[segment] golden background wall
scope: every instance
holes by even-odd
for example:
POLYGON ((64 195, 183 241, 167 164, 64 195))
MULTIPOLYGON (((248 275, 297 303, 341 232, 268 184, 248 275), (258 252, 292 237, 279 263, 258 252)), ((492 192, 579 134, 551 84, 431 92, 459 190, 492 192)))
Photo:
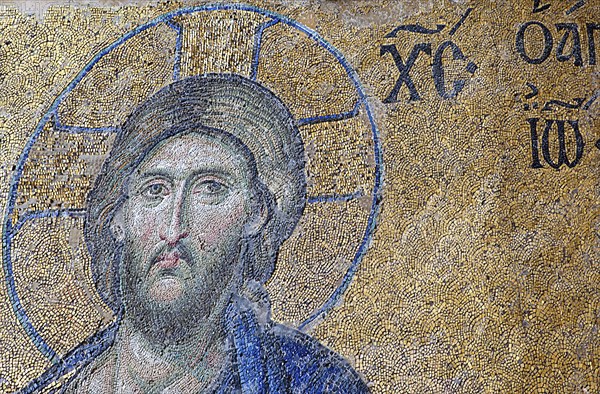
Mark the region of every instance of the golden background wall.
MULTIPOLYGON (((416 392, 456 393, 505 392, 600 392, 600 154, 599 93, 600 1, 577 1, 506 1, 396 1, 250 2, 257 6, 285 15, 312 29, 343 54, 357 74, 368 96, 382 144, 383 172, 381 207, 374 236, 348 290, 333 310, 307 327, 309 332, 327 346, 347 357, 377 393, 416 392), (411 97, 406 83, 389 99, 400 74, 391 51, 397 50, 419 97, 411 97), (559 158, 558 125, 564 121, 566 154, 572 166, 551 167, 559 158), (560 60, 572 51, 576 25, 582 56, 560 60), (576 141, 573 124, 577 125, 584 148, 577 163, 576 141), (544 29, 552 35, 552 47, 544 60, 544 29), (532 129, 536 131, 540 169, 532 153, 532 129), (524 57, 518 49, 518 29, 524 30, 524 57), (409 56, 420 43, 424 45, 409 68, 409 56), (544 155, 544 130, 547 126, 549 160, 544 155), (454 97, 450 93, 456 80, 465 82, 454 97), (540 58, 537 65, 525 60, 540 58), (523 28, 528 21, 540 22, 523 28)), ((31 133, 54 100, 95 54, 135 27, 171 10, 203 3, 168 2, 125 6, 49 7, 41 20, 10 7, 0 12, 0 203, 5 206, 15 165, 31 133)), ((367 118, 362 113, 355 119, 303 127, 302 131, 311 168, 316 169, 308 194, 345 194, 360 190, 365 197, 311 207, 302 219, 299 232, 284 245, 276 271, 268 286, 276 320, 296 325, 320 305, 338 285, 367 220, 374 162, 367 118)), ((38 264, 15 270, 15 279, 37 325, 61 355, 112 319, 93 290, 81 238, 81 223, 75 219, 61 220, 47 218, 13 239, 38 264)), ((306 108, 321 107, 350 110, 355 99, 334 65, 301 36, 282 26, 266 31, 263 49, 272 61, 259 64, 259 72, 279 95, 294 97, 288 104, 298 117, 310 116, 306 108), (302 79, 288 61, 312 72, 311 79, 302 79)), ((170 75, 145 71, 128 63, 169 61, 174 55, 159 44, 173 40, 173 29, 163 28, 139 37, 141 51, 126 54, 126 47, 104 66, 102 75, 78 88, 60 110, 63 124, 84 120, 93 125, 108 114, 118 120, 134 107, 136 98, 146 95, 170 75), (103 103, 101 116, 85 110, 92 101, 103 103)), ((50 131, 32 152, 20 186, 27 199, 17 200, 17 210, 42 209, 84 202, 84 193, 110 144, 110 138, 65 139, 50 131)), ((14 392, 51 366, 19 325, 9 301, 3 270, 0 291, 0 392, 14 392)), ((230 70, 249 73, 242 65, 251 47, 244 32, 265 21, 240 18, 231 26, 214 27, 216 45, 239 48, 218 59, 192 35, 182 41, 196 57, 183 58, 182 74, 230 70)), ((184 24, 202 24, 201 16, 180 21, 184 24)))

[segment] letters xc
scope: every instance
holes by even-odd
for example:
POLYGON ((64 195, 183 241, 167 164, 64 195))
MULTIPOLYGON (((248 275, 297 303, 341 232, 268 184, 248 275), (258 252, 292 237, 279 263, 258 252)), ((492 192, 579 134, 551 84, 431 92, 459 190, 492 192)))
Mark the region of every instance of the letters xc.
POLYGON ((409 74, 420 52, 422 51, 431 56, 431 43, 422 43, 414 46, 405 64, 404 63, 395 45, 381 45, 380 56, 382 56, 386 53, 390 53, 393 58, 400 75, 388 97, 383 100, 384 103, 393 103, 398 101, 398 94, 403 84, 405 83, 410 93, 410 97, 409 101, 415 101, 420 100, 420 96, 409 74))

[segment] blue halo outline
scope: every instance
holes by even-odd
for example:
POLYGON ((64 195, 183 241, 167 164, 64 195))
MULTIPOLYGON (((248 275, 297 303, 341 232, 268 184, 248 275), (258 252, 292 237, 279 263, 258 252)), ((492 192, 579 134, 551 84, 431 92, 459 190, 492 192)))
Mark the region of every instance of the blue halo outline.
MULTIPOLYGON (((311 29, 285 16, 253 6, 244 4, 210 4, 208 5, 181 8, 162 15, 126 33, 110 45, 98 52, 57 97, 42 118, 27 142, 19 158, 11 180, 2 229, 3 266, 10 303, 19 322, 38 350, 54 364, 65 364, 54 350, 50 347, 36 330, 20 302, 16 289, 11 257, 11 248, 12 240, 20 226, 13 226, 11 217, 14 213, 18 187, 24 167, 32 148, 62 101, 88 73, 101 58, 131 38, 144 31, 161 23, 169 23, 174 17, 199 12, 226 10, 233 10, 254 12, 290 26, 302 32, 334 56, 343 67, 357 90, 359 97, 356 107, 364 105, 371 127, 374 146, 375 171, 371 207, 364 235, 352 262, 338 287, 323 304, 298 326, 300 330, 304 329, 312 322, 332 309, 349 286, 371 242, 380 210, 383 176, 383 158, 379 133, 364 91, 356 73, 339 51, 311 29)), ((59 378, 55 376, 43 383, 36 379, 33 389, 38 389, 59 378)), ((59 376, 71 370, 74 365, 64 365, 59 376)), ((61 212, 51 216, 64 216, 61 212)), ((113 330, 118 326, 113 325, 113 330)), ((27 387, 23 392, 28 392, 27 387)))

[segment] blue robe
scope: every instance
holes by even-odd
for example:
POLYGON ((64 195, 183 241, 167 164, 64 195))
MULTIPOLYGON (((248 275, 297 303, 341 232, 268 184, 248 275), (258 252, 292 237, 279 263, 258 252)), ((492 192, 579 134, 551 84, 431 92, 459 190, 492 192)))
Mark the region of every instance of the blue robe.
POLYGON ((259 324, 253 309, 236 307, 232 304, 228 310, 227 328, 233 339, 235 354, 234 370, 230 371, 217 393, 236 393, 235 386, 239 385, 240 393, 249 394, 304 393, 309 394, 332 393, 369 393, 368 389, 357 373, 342 357, 320 344, 313 338, 297 330, 270 322, 265 325, 259 324))
MULTIPOLYGON (((257 316, 257 310, 243 298, 235 297, 227 309, 225 324, 232 347, 228 356, 229 360, 219 375, 216 393, 221 394, 237 393, 246 394, 311 394, 330 393, 351 394, 369 393, 369 389, 354 369, 339 355, 328 349, 313 338, 297 330, 272 322, 268 317, 261 319, 257 316)), ((115 323, 113 327, 95 335, 66 356, 20 392, 24 394, 37 392, 73 369, 80 369, 76 376, 69 381, 66 386, 78 385, 82 382, 77 375, 99 355, 111 347, 119 324, 115 323)))

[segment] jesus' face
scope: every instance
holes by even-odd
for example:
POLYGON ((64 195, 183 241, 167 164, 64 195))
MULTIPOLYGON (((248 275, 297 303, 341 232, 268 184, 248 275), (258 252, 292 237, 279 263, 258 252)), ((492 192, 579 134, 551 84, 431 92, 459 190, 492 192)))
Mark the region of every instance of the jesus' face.
POLYGON ((190 133, 169 138, 155 147, 133 173, 129 181, 128 198, 114 220, 123 238, 124 254, 121 276, 121 285, 127 317, 141 329, 155 335, 175 338, 186 334, 202 319, 210 317, 231 291, 239 268, 241 240, 254 216, 250 162, 236 147, 222 139, 199 133, 190 133))

